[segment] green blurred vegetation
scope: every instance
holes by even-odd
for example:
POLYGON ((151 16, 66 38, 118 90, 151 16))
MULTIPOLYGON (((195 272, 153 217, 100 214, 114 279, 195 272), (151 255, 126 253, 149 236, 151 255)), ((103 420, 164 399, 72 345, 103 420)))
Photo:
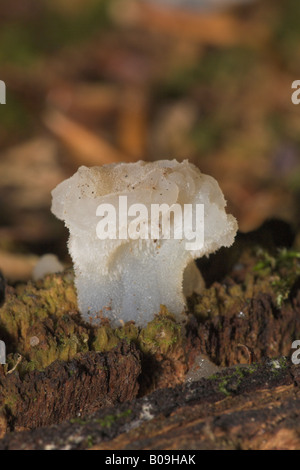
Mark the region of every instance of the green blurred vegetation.
POLYGON ((210 87, 219 88, 222 83, 222 89, 230 86, 234 87, 247 73, 255 63, 257 59, 256 53, 251 48, 236 46, 225 49, 221 49, 214 47, 207 47, 203 55, 200 56, 198 61, 183 68, 179 63, 178 68, 174 70, 169 74, 161 85, 159 91, 159 96, 163 96, 173 98, 177 98, 187 94, 195 87, 201 85, 209 85, 210 87))
POLYGON ((12 21, 6 21, 1 24, 0 35, 0 63, 12 63, 23 66, 31 66, 36 61, 45 55, 57 52, 64 46, 72 44, 76 45, 108 26, 109 22, 107 11, 108 2, 105 0, 91 0, 87 3, 87 7, 69 15, 56 9, 51 8, 51 3, 43 1, 41 12, 24 22, 21 19, 12 21))
POLYGON ((300 2, 297 0, 286 0, 286 1, 280 3, 282 4, 280 15, 277 17, 277 21, 274 30, 274 50, 276 50, 283 65, 289 69, 292 73, 299 73, 300 53, 300 49, 299 45, 300 41, 300 2))

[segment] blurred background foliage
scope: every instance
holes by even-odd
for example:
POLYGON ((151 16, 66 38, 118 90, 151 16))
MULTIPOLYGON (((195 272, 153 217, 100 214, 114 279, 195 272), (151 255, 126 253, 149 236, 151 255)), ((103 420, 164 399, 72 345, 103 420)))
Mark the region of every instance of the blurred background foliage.
POLYGON ((65 241, 67 237, 65 229, 50 213, 51 191, 61 180, 71 175, 81 164, 92 165, 120 161, 153 160, 167 158, 188 159, 218 180, 228 202, 228 210, 237 217, 241 232, 257 229, 268 218, 275 217, 286 220, 299 232, 300 156, 300 107, 291 103, 291 83, 300 77, 300 4, 298 0, 235 0, 153 1, 127 0, 19 0, 0 3, 0 79, 5 81, 7 89, 6 105, 0 105, 0 266, 10 279, 28 278, 37 256, 50 251, 67 260, 65 241))

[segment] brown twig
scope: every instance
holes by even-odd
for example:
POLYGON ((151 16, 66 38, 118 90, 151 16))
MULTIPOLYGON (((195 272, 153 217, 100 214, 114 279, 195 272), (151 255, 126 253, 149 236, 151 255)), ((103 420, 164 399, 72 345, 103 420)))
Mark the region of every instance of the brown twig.
POLYGON ((71 149, 78 164, 95 165, 100 165, 125 161, 130 161, 129 157, 116 149, 102 137, 97 136, 87 129, 75 122, 58 111, 50 110, 44 117, 44 121, 48 129, 56 135, 65 145, 71 149))

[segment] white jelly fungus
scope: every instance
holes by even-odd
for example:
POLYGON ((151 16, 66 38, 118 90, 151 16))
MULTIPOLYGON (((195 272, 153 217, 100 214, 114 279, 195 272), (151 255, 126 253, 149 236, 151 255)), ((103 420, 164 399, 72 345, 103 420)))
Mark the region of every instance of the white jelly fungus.
POLYGON ((120 163, 88 168, 82 165, 73 176, 59 184, 52 192, 52 212, 60 219, 64 221, 70 232, 69 251, 74 263, 79 308, 85 320, 94 322, 106 316, 115 325, 131 320, 144 327, 159 312, 161 303, 180 320, 184 311, 186 297, 194 291, 199 292, 203 286, 202 278, 194 262, 195 259, 214 252, 222 246, 228 247, 232 244, 237 230, 237 223, 233 216, 225 213, 226 202, 216 180, 210 176, 202 174, 198 168, 187 161, 164 160, 153 162, 120 163), (185 209, 193 209, 180 228, 180 218, 169 210, 167 219, 160 218, 156 227, 151 217, 153 208, 163 204, 175 209, 184 218, 186 214, 185 209), (169 230, 162 230, 161 224, 168 220, 169 230), (126 201, 126 212, 120 202, 126 201), (102 238, 99 232, 99 227, 103 229, 102 238), (195 245, 189 244, 194 236, 195 245))

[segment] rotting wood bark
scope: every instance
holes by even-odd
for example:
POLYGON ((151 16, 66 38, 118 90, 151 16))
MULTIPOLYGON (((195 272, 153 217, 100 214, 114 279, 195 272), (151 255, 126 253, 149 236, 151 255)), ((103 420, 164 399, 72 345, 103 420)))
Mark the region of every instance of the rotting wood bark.
POLYGON ((156 391, 146 397, 98 411, 85 419, 69 421, 58 426, 42 428, 27 432, 9 434, 0 441, 0 449, 141 449, 292 449, 300 447, 300 367, 292 364, 290 360, 282 357, 277 360, 268 360, 261 364, 231 367, 208 379, 203 379, 193 383, 156 391))
POLYGON ((31 429, 60 423, 65 420, 91 413, 100 408, 131 400, 136 396, 139 388, 138 379, 141 370, 139 354, 134 345, 129 345, 125 342, 121 342, 117 347, 106 353, 89 352, 80 354, 70 361, 56 361, 43 371, 34 371, 25 375, 23 379, 16 373, 4 376, 3 369, 0 378, 0 402, 4 410, 0 419, 0 431, 13 430, 31 429))

